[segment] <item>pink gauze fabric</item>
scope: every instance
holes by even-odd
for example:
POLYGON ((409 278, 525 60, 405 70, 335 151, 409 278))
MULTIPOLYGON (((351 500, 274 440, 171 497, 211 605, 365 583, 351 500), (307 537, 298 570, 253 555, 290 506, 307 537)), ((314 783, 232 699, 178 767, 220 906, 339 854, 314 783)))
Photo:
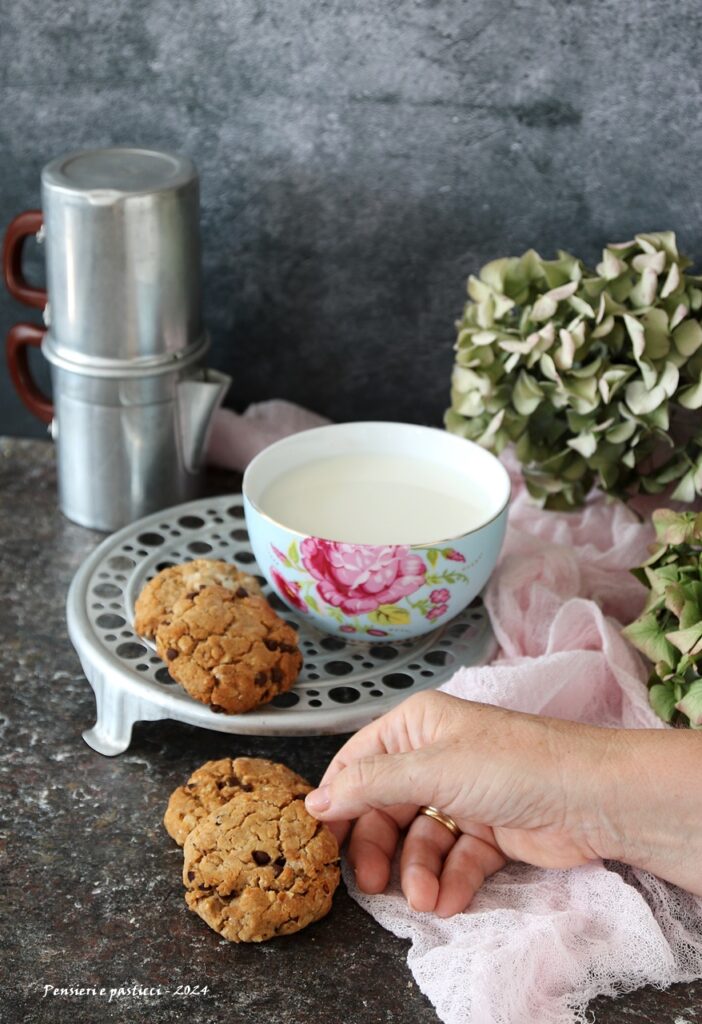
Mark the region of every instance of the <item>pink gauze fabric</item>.
MULTIPOLYGON (((407 965, 445 1024, 568 1024, 586 1021, 585 1006, 598 994, 616 995, 646 985, 664 986, 702 976, 702 901, 640 870, 599 862, 568 870, 548 870, 512 863, 486 881, 467 912, 445 920, 410 910, 400 890, 396 868, 386 893, 370 896, 359 891, 347 864, 343 874, 352 897, 386 929, 411 941, 407 965)), ((530 501, 512 458, 504 458, 513 480, 513 497, 504 549, 484 597, 501 651, 491 665, 460 669, 442 689, 454 695, 514 709, 607 726, 666 728, 648 706, 643 662, 620 635, 620 624, 632 620, 643 605, 645 590, 627 571, 646 558, 653 534, 649 519, 642 523, 622 504, 593 493, 582 512, 563 513, 543 512, 530 501)))
POLYGON ((208 446, 207 461, 210 465, 243 472, 249 462, 266 446, 288 435, 329 423, 327 419, 284 400, 274 399, 249 406, 242 415, 226 408, 220 408, 215 412, 208 446))

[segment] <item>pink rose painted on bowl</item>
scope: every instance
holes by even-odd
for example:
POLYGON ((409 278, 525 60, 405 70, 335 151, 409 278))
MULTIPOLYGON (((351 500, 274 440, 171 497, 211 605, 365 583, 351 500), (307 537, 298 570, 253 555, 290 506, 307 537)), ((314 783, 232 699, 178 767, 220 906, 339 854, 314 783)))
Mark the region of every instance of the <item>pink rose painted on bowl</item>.
POLYGON ((407 546, 377 546, 348 544, 307 537, 300 545, 300 553, 304 566, 317 581, 317 591, 322 600, 348 614, 360 614, 373 611, 382 605, 392 604, 413 593, 425 583, 426 566, 419 556, 411 553, 407 546))
POLYGON ((436 605, 429 610, 426 614, 426 618, 430 620, 434 620, 440 617, 445 614, 448 610, 448 606, 444 604, 445 605, 436 605))
POLYGON ((450 599, 450 595, 449 590, 445 588, 436 589, 431 592, 428 599, 434 604, 439 605, 448 603, 450 599))
POLYGON ((308 609, 301 595, 301 587, 299 583, 287 580, 275 569, 271 567, 270 574, 272 583, 280 596, 287 601, 298 610, 306 613, 308 609))
POLYGON ((463 554, 455 549, 448 549, 444 551, 444 557, 448 560, 465 563, 465 558, 463 554))

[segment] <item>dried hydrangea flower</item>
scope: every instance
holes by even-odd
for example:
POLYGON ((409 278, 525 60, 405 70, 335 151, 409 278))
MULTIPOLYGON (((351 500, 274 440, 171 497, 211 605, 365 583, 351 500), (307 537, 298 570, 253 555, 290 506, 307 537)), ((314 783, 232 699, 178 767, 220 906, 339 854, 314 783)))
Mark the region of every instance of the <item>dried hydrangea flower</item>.
POLYGON ((509 443, 513 443, 531 494, 547 508, 578 507, 593 484, 624 500, 641 490, 656 494, 675 483, 673 497, 687 502, 702 491, 702 428, 695 425, 688 412, 702 407, 702 279, 684 273, 691 262, 679 255, 673 232, 638 234, 633 241, 608 245, 594 271, 569 254, 561 251, 556 260, 544 260, 534 251, 488 263, 468 284, 469 301, 457 326, 456 356, 451 383, 451 406, 445 418, 447 428, 498 453, 509 443))
POLYGON ((651 557, 632 573, 649 588, 648 600, 640 616, 623 630, 623 634, 654 664, 648 682, 650 705, 663 720, 675 725, 702 729, 702 679, 699 674, 702 657, 702 513, 687 512, 677 513, 667 508, 654 512, 653 521, 656 529, 657 543, 651 557))

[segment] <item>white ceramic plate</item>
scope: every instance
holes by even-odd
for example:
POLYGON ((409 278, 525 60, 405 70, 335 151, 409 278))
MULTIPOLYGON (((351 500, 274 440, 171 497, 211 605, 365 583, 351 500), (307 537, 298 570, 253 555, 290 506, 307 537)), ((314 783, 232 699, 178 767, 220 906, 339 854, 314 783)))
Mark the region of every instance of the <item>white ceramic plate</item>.
POLYGON ((122 753, 129 745, 135 721, 171 719, 223 732, 253 735, 305 735, 352 732, 384 713, 411 693, 442 684, 460 666, 486 663, 497 646, 480 596, 464 612, 429 635, 400 643, 374 645, 342 640, 317 631, 302 614, 291 611, 265 586, 266 595, 279 613, 298 629, 305 664, 293 690, 261 708, 239 716, 216 713, 193 699, 172 679, 151 645, 132 630, 134 601, 145 582, 164 566, 202 557, 228 560, 250 573, 259 573, 247 538, 241 494, 196 500, 146 517, 107 538, 87 559, 73 578, 67 601, 68 631, 96 697, 97 721, 84 735, 87 744, 107 756, 122 753))

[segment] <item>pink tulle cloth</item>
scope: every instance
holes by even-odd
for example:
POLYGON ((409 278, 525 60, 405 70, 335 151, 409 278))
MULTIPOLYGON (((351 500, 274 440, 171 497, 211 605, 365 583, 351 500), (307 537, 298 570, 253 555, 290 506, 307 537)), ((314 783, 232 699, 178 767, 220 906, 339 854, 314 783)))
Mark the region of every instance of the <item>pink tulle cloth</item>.
MULTIPOLYGON (((597 995, 616 995, 647 984, 661 987, 702 976, 702 900, 639 870, 614 863, 599 862, 568 870, 546 870, 512 862, 485 882, 467 912, 444 920, 410 910, 400 889, 396 867, 386 893, 370 896, 357 890, 352 871, 344 864, 345 880, 351 896, 385 928, 411 941, 407 964, 444 1024, 569 1024, 586 1021, 586 1004, 597 995)), ((484 595, 500 652, 490 665, 459 669, 443 689, 450 694, 514 709, 611 727, 666 728, 649 707, 645 682, 647 668, 619 632, 622 624, 632 621, 644 603, 645 591, 628 570, 645 559, 654 534, 648 517, 642 523, 626 506, 593 492, 582 511, 561 514, 541 511, 529 498, 515 462, 508 454, 503 457, 514 483, 507 535, 500 560, 484 595)), ((209 461, 240 470, 263 446, 286 435, 327 421, 288 403, 275 401, 251 407, 242 417, 223 409, 215 421, 209 461)), ((662 499, 640 503, 647 517, 662 499)))
POLYGON ((249 462, 266 446, 288 435, 329 423, 325 418, 284 400, 274 399, 251 405, 240 415, 227 408, 220 408, 215 412, 208 445, 207 460, 209 465, 243 472, 249 462))
MULTIPOLYGON (((392 933, 412 941, 407 961, 418 985, 446 1024, 569 1024, 586 1021, 585 1007, 594 996, 619 994, 647 984, 662 987, 702 975, 702 900, 660 881, 646 871, 600 862, 568 870, 548 870, 512 863, 486 881, 467 912, 445 920, 410 910, 401 892, 396 869, 385 894, 369 896, 357 890, 351 870, 345 865, 345 879, 352 897, 392 933)), ((624 505, 593 493, 582 511, 561 514, 540 510, 529 498, 513 459, 504 457, 514 483, 507 535, 500 560, 484 596, 500 651, 490 665, 460 669, 441 689, 453 695, 518 710, 611 727, 666 728, 649 707, 645 682, 647 672, 639 656, 620 635, 620 626, 634 618, 643 605, 645 590, 627 571, 645 559, 654 534, 649 520, 642 522, 624 505)))

